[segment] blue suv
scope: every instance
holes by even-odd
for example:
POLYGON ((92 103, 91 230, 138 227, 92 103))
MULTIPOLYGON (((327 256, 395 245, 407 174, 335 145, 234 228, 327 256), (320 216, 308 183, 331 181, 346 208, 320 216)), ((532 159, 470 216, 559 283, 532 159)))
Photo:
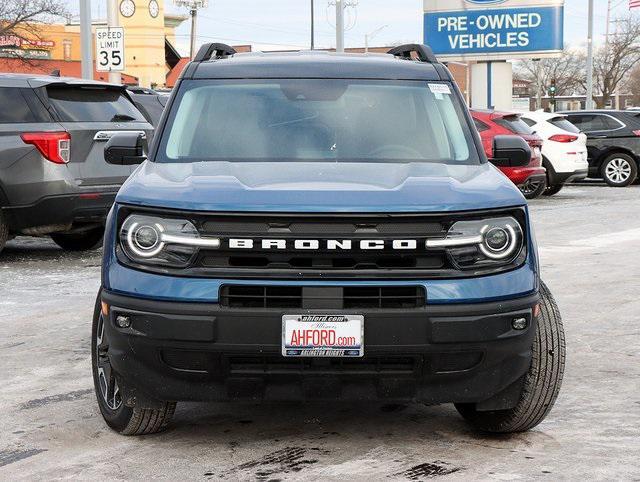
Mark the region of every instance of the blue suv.
MULTIPOLYGON (((452 403, 476 429, 494 432, 525 431, 545 419, 558 394, 564 369, 565 347, 561 318, 551 294, 540 280, 535 240, 525 198, 487 159, 463 99, 446 66, 438 62, 426 45, 402 45, 383 55, 350 55, 320 52, 238 54, 225 44, 206 44, 187 67, 167 104, 148 154, 143 137, 131 132, 114 134, 105 147, 105 161, 121 166, 142 163, 120 189, 106 224, 102 281, 93 322, 93 374, 99 407, 107 424, 121 434, 148 434, 166 428, 178 401, 334 400, 452 403)), ((520 137, 496 136, 494 149, 496 165, 516 166, 528 164, 531 150, 520 137)))

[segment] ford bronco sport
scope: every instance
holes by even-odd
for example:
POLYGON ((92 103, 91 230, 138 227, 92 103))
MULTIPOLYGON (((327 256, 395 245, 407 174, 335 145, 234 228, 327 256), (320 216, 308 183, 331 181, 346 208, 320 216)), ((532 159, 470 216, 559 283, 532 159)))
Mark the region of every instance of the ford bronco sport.
MULTIPOLYGON (((540 280, 535 240, 525 199, 515 186, 488 161, 459 91, 446 67, 437 61, 427 46, 406 44, 379 55, 350 55, 319 52, 239 54, 225 44, 206 44, 186 68, 168 103, 148 154, 143 139, 129 132, 112 136, 105 149, 106 162, 127 165, 143 162, 120 190, 106 226, 102 282, 93 320, 92 361, 97 400, 106 424, 122 434, 149 434, 166 428, 178 401, 246 400, 371 400, 453 403, 464 418, 479 430, 502 432, 524 431, 544 420, 558 395, 566 356, 561 318, 550 292, 540 280)), ((494 141, 494 163, 507 166, 528 165, 532 153, 524 140, 515 136, 497 136, 494 141)))

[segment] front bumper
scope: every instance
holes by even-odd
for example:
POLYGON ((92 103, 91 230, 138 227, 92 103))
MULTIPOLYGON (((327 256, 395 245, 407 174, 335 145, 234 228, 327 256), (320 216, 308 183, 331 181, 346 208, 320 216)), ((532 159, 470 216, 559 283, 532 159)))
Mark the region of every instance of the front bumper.
MULTIPOLYGON (((111 363, 127 387, 136 387, 124 394, 128 404, 146 404, 148 400, 197 401, 230 400, 306 400, 329 399, 354 400, 416 400, 432 403, 457 402, 481 402, 485 410, 514 407, 520 395, 522 377, 529 368, 536 321, 532 313, 538 301, 537 293, 510 300, 483 303, 428 305, 420 308, 399 310, 361 309, 356 311, 364 316, 365 356, 359 359, 321 358, 286 358, 281 355, 282 323, 283 309, 226 308, 216 303, 189 303, 151 300, 120 295, 103 290, 101 300, 109 305, 109 321, 106 325, 110 342, 109 352, 111 363), (113 321, 120 313, 131 317, 131 328, 117 328, 113 321), (512 319, 522 317, 528 319, 527 329, 515 331, 511 326, 512 319)), ((305 313, 331 313, 332 310, 305 311, 305 313)))

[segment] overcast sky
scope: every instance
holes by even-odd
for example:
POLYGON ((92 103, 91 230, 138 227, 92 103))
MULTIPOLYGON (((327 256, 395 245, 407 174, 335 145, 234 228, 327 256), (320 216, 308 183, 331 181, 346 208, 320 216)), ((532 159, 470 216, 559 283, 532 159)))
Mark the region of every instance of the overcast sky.
MULTIPOLYGON (((198 44, 216 40, 232 44, 252 43, 257 49, 267 50, 287 48, 309 48, 310 0, 209 0, 208 8, 201 10, 198 31, 198 44)), ((345 42, 346 47, 364 46, 364 35, 386 25, 370 42, 371 46, 386 45, 400 41, 413 42, 422 41, 422 0, 358 0, 357 7, 348 9, 347 22, 353 27, 346 33, 345 42)), ((587 0, 565 0, 565 43, 572 46, 579 46, 585 43, 587 32, 587 0)), ((315 0, 316 47, 335 47, 335 31, 333 27, 334 8, 328 6, 328 0, 315 0)), ((596 42, 602 39, 604 34, 607 0, 595 0, 596 9, 595 22, 596 42)), ((188 48, 189 22, 185 22, 178 30, 178 48, 186 55, 188 48)), ((613 0, 615 17, 628 14, 628 0, 613 0)), ((106 0, 93 0, 94 18, 104 18, 106 0)), ((187 10, 173 6, 172 0, 164 0, 169 12, 186 14, 187 10)), ((72 10, 77 13, 77 0, 67 0, 72 10)))

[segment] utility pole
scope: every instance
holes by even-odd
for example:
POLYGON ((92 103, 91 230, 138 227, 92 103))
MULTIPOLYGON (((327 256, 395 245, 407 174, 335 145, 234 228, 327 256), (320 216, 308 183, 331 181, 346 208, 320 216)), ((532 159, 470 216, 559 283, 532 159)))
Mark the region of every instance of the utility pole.
POLYGON ((190 46, 190 58, 193 59, 195 55, 196 51, 196 42, 197 20, 197 8, 192 8, 190 12, 191 18, 190 46))
POLYGON ((80 26, 81 48, 81 68, 82 78, 87 79, 93 79, 93 57, 92 34, 91 9, 91 0, 79 0, 80 14, 80 26))
POLYGON ((206 8, 208 5, 208 0, 174 0, 174 5, 185 7, 189 9, 191 20, 190 45, 190 57, 192 60, 196 53, 197 14, 199 8, 206 8))
POLYGON ((605 45, 607 45, 609 40, 610 22, 611 10, 612 4, 612 0, 608 0, 607 9, 606 19, 605 36, 605 45))
MULTIPOLYGON (((107 0, 107 24, 108 28, 119 27, 118 4, 116 0, 107 0)), ((108 75, 109 82, 116 84, 121 84, 121 75, 119 71, 110 71, 108 75)))
POLYGON ((310 0, 310 4, 311 24, 311 28, 310 37, 311 35, 310 42, 310 50, 314 50, 314 0, 310 0))
POLYGON ((587 55, 587 82, 585 108, 588 110, 593 109, 593 26, 594 4, 594 0, 589 0, 588 7, 588 24, 587 55))
POLYGON ((344 0, 335 0, 336 12, 336 52, 343 53, 344 51, 344 0))

